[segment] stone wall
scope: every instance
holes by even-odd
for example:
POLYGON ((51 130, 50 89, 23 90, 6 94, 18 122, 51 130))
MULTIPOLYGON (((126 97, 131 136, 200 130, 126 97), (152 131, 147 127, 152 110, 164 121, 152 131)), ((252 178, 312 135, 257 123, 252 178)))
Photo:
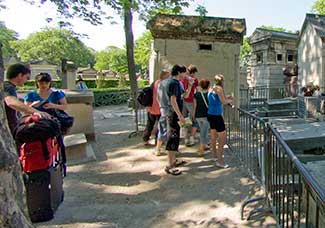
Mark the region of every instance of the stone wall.
POLYGON ((225 78, 225 88, 227 95, 232 93, 236 96, 239 92, 239 63, 240 43, 209 42, 194 40, 184 40, 162 39, 155 39, 153 45, 153 51, 150 62, 151 65, 150 80, 157 79, 159 76, 160 69, 171 69, 174 64, 183 64, 187 66, 192 63, 197 66, 199 72, 197 74, 198 78, 205 78, 212 79, 216 73, 222 73, 225 78), (211 45, 211 50, 200 50, 200 44, 204 44, 211 45))
POLYGON ((303 34, 301 35, 298 47, 298 61, 299 71, 298 76, 299 74, 298 81, 300 86, 305 86, 307 83, 312 82, 316 85, 323 87, 325 86, 324 76, 323 73, 324 73, 322 63, 322 56, 324 56, 322 49, 323 44, 321 39, 309 23, 303 31, 303 34))

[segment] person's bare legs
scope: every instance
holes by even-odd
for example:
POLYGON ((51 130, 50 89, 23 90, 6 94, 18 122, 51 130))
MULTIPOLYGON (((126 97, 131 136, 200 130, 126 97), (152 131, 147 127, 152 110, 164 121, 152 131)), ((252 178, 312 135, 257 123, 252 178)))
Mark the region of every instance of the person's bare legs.
POLYGON ((167 155, 168 153, 168 159, 169 167, 173 167, 176 161, 176 158, 175 153, 176 155, 175 151, 168 151, 167 155))
POLYGON ((210 131, 210 135, 211 139, 210 147, 212 154, 213 159, 216 159, 217 155, 216 157, 216 143, 217 133, 215 129, 211 129, 210 131))
POLYGON ((198 154, 199 156, 203 156, 204 155, 205 147, 207 145, 203 144, 200 143, 199 148, 198 154))
POLYGON ((164 141, 159 139, 157 140, 156 149, 156 155, 159 156, 162 154, 161 149, 164 142, 164 141))
POLYGON ((218 132, 218 147, 217 156, 218 162, 222 165, 226 164, 225 163, 223 159, 223 155, 224 147, 226 140, 226 131, 222 131, 224 132, 218 132))

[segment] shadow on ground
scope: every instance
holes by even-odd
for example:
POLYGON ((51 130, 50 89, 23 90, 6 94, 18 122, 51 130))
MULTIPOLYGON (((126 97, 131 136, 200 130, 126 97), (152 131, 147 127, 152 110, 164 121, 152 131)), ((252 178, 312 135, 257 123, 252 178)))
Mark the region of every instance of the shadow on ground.
POLYGON ((240 203, 249 197, 261 194, 258 186, 250 179, 231 154, 230 149, 225 152, 227 161, 231 164, 231 169, 217 169, 209 158, 196 157, 196 147, 182 147, 180 156, 188 162, 181 169, 184 173, 179 176, 169 176, 163 171, 167 161, 166 156, 157 157, 152 154, 153 147, 143 147, 140 135, 130 138, 126 128, 132 125, 130 117, 122 120, 112 119, 95 119, 95 123, 97 143, 100 150, 96 151, 97 161, 75 166, 69 167, 67 176, 64 181, 65 199, 51 221, 44 223, 37 223, 37 227, 47 228, 51 227, 74 228, 88 227, 93 228, 116 227, 176 227, 276 227, 272 217, 262 217, 252 221, 240 221, 240 203), (124 125, 117 126, 115 122, 124 122, 124 125))

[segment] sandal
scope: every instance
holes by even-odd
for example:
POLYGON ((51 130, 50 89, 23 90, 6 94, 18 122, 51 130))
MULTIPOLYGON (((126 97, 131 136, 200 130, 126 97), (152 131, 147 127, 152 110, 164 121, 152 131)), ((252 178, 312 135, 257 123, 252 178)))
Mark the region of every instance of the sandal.
POLYGON ((180 170, 173 167, 166 166, 165 168, 165 172, 168 174, 170 174, 176 176, 181 174, 182 172, 180 170))
POLYGON ((180 160, 176 159, 174 165, 176 167, 178 167, 187 163, 185 160, 180 160))

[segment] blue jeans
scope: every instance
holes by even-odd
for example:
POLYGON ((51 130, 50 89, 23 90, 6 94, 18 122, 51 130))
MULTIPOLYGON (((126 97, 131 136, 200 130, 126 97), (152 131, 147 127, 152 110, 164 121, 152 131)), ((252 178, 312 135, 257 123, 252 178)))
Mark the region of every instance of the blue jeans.
POLYGON ((206 117, 201 117, 203 118, 196 118, 197 121, 199 125, 200 129, 200 144, 208 144, 209 142, 209 136, 208 136, 210 125, 206 117))
POLYGON ((165 116, 160 116, 158 127, 158 140, 161 140, 166 142, 167 140, 167 117, 165 116))

